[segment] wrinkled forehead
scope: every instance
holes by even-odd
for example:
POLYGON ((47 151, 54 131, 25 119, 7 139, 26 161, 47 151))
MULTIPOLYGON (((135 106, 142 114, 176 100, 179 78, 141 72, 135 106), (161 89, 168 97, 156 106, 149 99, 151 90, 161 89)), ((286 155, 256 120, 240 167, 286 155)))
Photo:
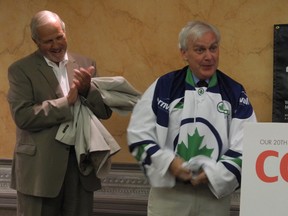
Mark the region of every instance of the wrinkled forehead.
POLYGON ((219 43, 219 39, 218 41, 217 37, 213 31, 207 31, 206 33, 202 34, 197 37, 193 36, 187 38, 187 45, 191 47, 191 46, 195 47, 196 46, 200 46, 209 47, 213 45, 218 45, 219 43))
POLYGON ((218 40, 216 33, 211 30, 204 30, 202 31, 194 32, 188 35, 187 39, 189 40, 187 41, 190 41, 194 43, 199 41, 204 40, 209 38, 209 39, 214 41, 215 42, 219 42, 219 38, 218 40), (207 37, 208 36, 210 37, 207 37))

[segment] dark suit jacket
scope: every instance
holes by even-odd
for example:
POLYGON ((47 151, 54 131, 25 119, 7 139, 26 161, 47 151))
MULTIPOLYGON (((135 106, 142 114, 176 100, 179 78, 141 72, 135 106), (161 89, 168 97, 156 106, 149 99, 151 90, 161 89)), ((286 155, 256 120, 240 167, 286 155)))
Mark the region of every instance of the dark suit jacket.
MULTIPOLYGON (((48 66, 43 56, 37 50, 36 52, 12 64, 8 70, 8 77, 10 86, 7 99, 10 105, 11 113, 16 125, 16 143, 12 168, 12 174, 11 187, 22 193, 36 196, 47 197, 54 197, 59 193, 64 177, 66 171, 70 147, 55 140, 55 136, 59 126, 63 122, 72 120, 72 114, 66 98, 63 95, 61 88, 51 67, 48 66)), ((86 104, 99 119, 108 119, 111 115, 111 110, 104 104, 101 96, 96 87, 91 86, 87 97, 86 104)), ((95 62, 82 56, 68 54, 69 60, 67 66, 69 81, 71 84, 73 77, 73 69, 82 67, 86 68, 92 65, 96 68, 95 62)), ((98 190, 101 186, 98 178, 92 173, 88 176, 82 176, 81 180, 85 188, 90 191, 98 190)))

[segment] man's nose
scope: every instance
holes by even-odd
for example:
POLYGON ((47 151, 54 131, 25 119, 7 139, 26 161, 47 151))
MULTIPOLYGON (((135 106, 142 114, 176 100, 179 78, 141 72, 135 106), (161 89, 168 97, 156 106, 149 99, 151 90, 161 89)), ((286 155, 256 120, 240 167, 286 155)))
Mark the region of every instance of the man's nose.
POLYGON ((213 54, 210 50, 206 50, 205 55, 205 59, 211 59, 213 55, 213 54))
POLYGON ((60 46, 60 42, 57 40, 53 40, 52 44, 52 48, 59 48, 60 46))

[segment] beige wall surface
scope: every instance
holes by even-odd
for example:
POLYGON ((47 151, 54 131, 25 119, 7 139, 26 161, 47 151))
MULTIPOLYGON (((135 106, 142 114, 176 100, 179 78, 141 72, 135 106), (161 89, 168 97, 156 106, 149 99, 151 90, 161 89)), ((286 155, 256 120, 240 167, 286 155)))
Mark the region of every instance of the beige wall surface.
MULTIPOLYGON (((288 0, 80 0, 0 0, 0 105, 0 158, 12 158, 15 139, 15 129, 6 100, 6 94, 8 89, 7 74, 7 68, 14 61, 34 51, 35 47, 30 37, 29 23, 31 18, 37 11, 45 9, 51 10, 59 14, 66 23, 70 51, 80 53, 94 58, 97 63, 97 68, 100 76, 123 76, 139 90, 143 92, 157 77, 165 73, 181 67, 185 65, 179 54, 177 46, 178 32, 189 20, 204 20, 216 25, 222 33, 222 39, 220 49, 220 62, 219 69, 242 83, 245 87, 260 122, 269 122, 272 118, 273 56, 273 24, 288 24, 288 17, 287 12, 288 0)), ((136 163, 130 155, 126 143, 126 130, 130 116, 120 116, 114 113, 112 118, 104 123, 107 128, 120 144, 122 148, 121 152, 112 158, 114 162, 136 163)))

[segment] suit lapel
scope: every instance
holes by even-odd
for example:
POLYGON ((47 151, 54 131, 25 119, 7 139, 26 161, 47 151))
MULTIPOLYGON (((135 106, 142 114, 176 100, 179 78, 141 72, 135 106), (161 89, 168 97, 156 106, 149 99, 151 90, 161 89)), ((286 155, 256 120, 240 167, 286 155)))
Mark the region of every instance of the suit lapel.
POLYGON ((37 60, 39 67, 40 68, 38 68, 40 72, 45 78, 51 87, 51 88, 55 93, 58 98, 63 97, 64 95, 61 88, 59 83, 54 73, 52 68, 47 64, 43 56, 38 52, 37 51, 37 56, 38 60, 37 60))
POLYGON ((74 57, 68 53, 68 58, 67 69, 67 73, 69 82, 69 86, 71 86, 73 82, 74 74, 74 69, 79 69, 79 65, 77 63, 74 57))
MULTIPOLYGON (((58 98, 61 97, 65 96, 64 95, 61 88, 59 83, 54 73, 52 68, 48 65, 47 64, 44 58, 41 54, 37 52, 37 56, 39 64, 39 70, 46 79, 49 84, 51 87, 55 92, 58 98)), ((74 73, 74 69, 79 69, 79 66, 76 61, 74 57, 68 53, 68 62, 66 68, 67 66, 67 73, 69 84, 69 86, 71 86, 73 82, 74 73)))

